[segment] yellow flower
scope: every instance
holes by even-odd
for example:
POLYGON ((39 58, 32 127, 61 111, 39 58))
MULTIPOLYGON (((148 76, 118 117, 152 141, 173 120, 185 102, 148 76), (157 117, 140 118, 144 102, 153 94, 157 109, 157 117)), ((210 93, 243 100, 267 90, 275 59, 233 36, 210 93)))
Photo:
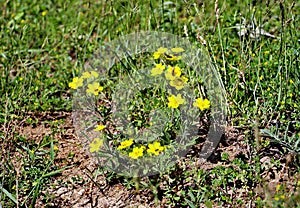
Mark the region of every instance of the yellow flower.
POLYGON ((105 125, 97 125, 97 127, 93 130, 96 131, 103 131, 101 130, 105 129, 105 125))
POLYGON ((162 53, 154 52, 153 57, 155 59, 156 59, 160 58, 161 54, 162 53))
POLYGON ((262 74, 259 79, 262 80, 263 78, 262 74))
POLYGON ((166 66, 160 63, 161 64, 156 64, 156 68, 160 68, 164 70, 166 67, 166 66))
POLYGON ((271 52, 269 51, 264 51, 264 54, 269 54, 271 52))
POLYGON ((154 59, 156 59, 160 58, 160 56, 164 54, 164 53, 168 51, 168 49, 166 48, 161 47, 159 48, 158 49, 156 52, 155 51, 153 55, 154 59))
POLYGON ((99 151, 101 146, 103 145, 103 140, 100 139, 100 138, 96 138, 93 140, 94 141, 90 143, 90 150, 91 154, 93 152, 99 151))
POLYGON ((132 152, 129 153, 129 157, 133 158, 134 159, 138 159, 136 158, 141 157, 143 156, 143 152, 145 148, 143 145, 142 147, 138 148, 140 147, 134 147, 132 152))
POLYGON ((276 187, 276 192, 278 192, 280 190, 281 186, 279 183, 276 187))
POLYGON ((161 47, 159 48, 158 48, 157 52, 163 54, 167 52, 169 50, 167 48, 161 47))
POLYGON ((86 78, 87 79, 91 77, 92 76, 90 72, 84 72, 81 77, 82 78, 86 78))
POLYGON ((204 99, 204 100, 201 98, 197 98, 195 102, 194 101, 193 106, 197 107, 202 111, 205 109, 209 109, 210 107, 210 101, 208 99, 204 99))
POLYGON ((161 64, 156 64, 156 67, 154 68, 152 68, 151 72, 151 76, 154 76, 162 74, 164 69, 165 69, 165 65, 163 65, 160 63, 161 64))
POLYGON ((179 56, 176 56, 171 54, 166 56, 166 60, 173 61, 177 61, 181 59, 183 57, 179 56))
POLYGON ((298 106, 295 102, 294 105, 295 108, 298 107, 298 106))
POLYGON ((177 77, 180 77, 181 73, 181 71, 180 67, 176 66, 175 67, 169 66, 165 74, 165 78, 168 80, 172 81, 173 80, 177 77))
POLYGON ((270 91, 271 90, 269 86, 267 89, 267 91, 270 91))
POLYGON ((100 84, 97 82, 92 83, 94 84, 88 84, 88 89, 85 91, 89 94, 91 94, 98 95, 100 91, 101 92, 103 89, 102 85, 101 87, 100 84))
POLYGON ((42 12, 42 16, 44 16, 48 13, 47 12, 46 10, 42 12))
POLYGON ((60 149, 55 145, 54 144, 53 149, 54 151, 58 151, 60 149))
POLYGON ((289 80, 290 84, 293 84, 294 83, 292 79, 289 80))
POLYGON ((156 141, 154 142, 152 143, 154 144, 148 144, 148 147, 147 152, 155 155, 159 155, 160 151, 163 151, 165 148, 159 144, 161 143, 157 141, 156 141))
POLYGON ((181 90, 184 86, 184 85, 188 80, 189 79, 183 76, 181 77, 177 77, 173 80, 170 81, 170 84, 173 88, 174 86, 177 90, 181 90))
POLYGON ((274 197, 275 202, 276 201, 279 201, 279 197, 275 196, 277 197, 274 197))
POLYGON ((99 75, 98 72, 95 71, 91 71, 91 75, 96 78, 98 78, 99 75))
POLYGON ((74 89, 78 89, 76 88, 83 86, 83 79, 82 78, 74 77, 72 81, 73 82, 71 82, 67 85, 70 85, 68 86, 74 89))
POLYGON ((163 70, 164 69, 156 68, 152 68, 151 72, 151 76, 154 76, 162 74, 163 70))
POLYGON ((122 142, 121 143, 117 148, 119 150, 124 149, 132 145, 133 143, 133 139, 130 139, 126 140, 122 142))
POLYGON ((182 97, 181 94, 176 95, 178 96, 172 95, 169 97, 168 98, 169 104, 168 102, 168 107, 173 108, 178 108, 179 106, 180 105, 185 103, 185 101, 182 97))
POLYGON ((184 51, 184 49, 180 47, 175 47, 177 48, 172 48, 171 51, 175 53, 180 53, 184 51))

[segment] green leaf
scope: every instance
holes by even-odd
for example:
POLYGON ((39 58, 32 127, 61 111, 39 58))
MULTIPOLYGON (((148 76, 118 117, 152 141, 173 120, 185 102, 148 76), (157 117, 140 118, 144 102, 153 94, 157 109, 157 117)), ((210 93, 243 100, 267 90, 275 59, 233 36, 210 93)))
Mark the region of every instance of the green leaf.
POLYGON ((21 12, 17 14, 14 18, 17 22, 19 20, 23 17, 24 13, 24 12, 21 12))
POLYGON ((17 204, 17 201, 15 197, 4 188, 0 185, 0 190, 9 198, 16 204, 17 204))
POLYGON ((73 167, 75 165, 70 165, 72 166, 67 166, 62 168, 58 170, 53 171, 49 173, 42 175, 42 179, 43 178, 49 177, 55 175, 61 172, 66 169, 73 167))
POLYGON ((193 193, 191 193, 193 192, 189 190, 188 194, 193 202, 197 201, 196 200, 196 199, 193 193))
POLYGON ((194 202, 189 201, 191 200, 186 199, 185 200, 189 205, 190 208, 196 208, 196 206, 192 203, 194 202))
POLYGON ((53 142, 53 138, 52 137, 50 144, 50 155, 51 161, 53 161, 55 157, 54 146, 53 142))
POLYGON ((174 198, 175 201, 179 201, 180 199, 181 198, 177 196, 175 197, 174 198))

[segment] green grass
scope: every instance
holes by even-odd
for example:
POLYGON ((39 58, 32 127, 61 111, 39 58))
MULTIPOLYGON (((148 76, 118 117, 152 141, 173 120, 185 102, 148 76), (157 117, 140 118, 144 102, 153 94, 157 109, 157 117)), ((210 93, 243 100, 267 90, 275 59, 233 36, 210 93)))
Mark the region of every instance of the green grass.
MULTIPOLYGON (((244 145, 249 149, 247 154, 230 160, 224 154, 220 160, 224 166, 217 166, 206 172, 184 161, 182 167, 177 166, 157 178, 141 179, 140 189, 149 188, 154 192, 156 202, 164 198, 171 207, 199 207, 202 202, 209 206, 230 204, 235 207, 250 201, 258 207, 274 207, 299 206, 299 183, 299 169, 297 156, 292 161, 294 180, 290 181, 292 188, 286 184, 274 195, 263 194, 255 189, 269 183, 257 174, 266 171, 260 161, 263 156, 263 152, 281 145, 280 159, 300 152, 299 137, 300 128, 299 117, 300 102, 299 47, 299 13, 300 7, 299 2, 290 0, 282 3, 278 1, 263 2, 257 1, 219 1, 219 17, 215 11, 215 1, 173 1, 108 1, 47 1, 14 1, 1 1, 0 34, 0 118, 1 127, 0 138, 1 147, 0 155, 4 162, 0 166, 0 199, 2 206, 9 207, 34 207, 37 199, 42 196, 44 204, 51 203, 51 196, 45 196, 43 191, 65 167, 55 167, 53 161, 56 156, 54 146, 58 139, 54 134, 58 131, 63 131, 60 126, 49 120, 31 120, 26 116, 30 113, 64 111, 72 111, 72 92, 67 85, 73 77, 78 76, 86 61, 105 43, 132 32, 149 30, 172 33, 186 38, 195 45, 204 47, 209 53, 223 81, 228 102, 228 126, 233 126, 245 133, 244 145), (30 126, 50 123, 52 133, 38 142, 29 137, 19 135, 17 123, 23 123, 30 126), (244 17, 247 24, 262 25, 263 29, 277 38, 272 38, 262 35, 255 40, 247 35, 238 37, 236 25, 243 23, 244 17), (243 190, 250 193, 242 199, 234 199, 228 190, 243 190), (175 190, 180 186, 182 190, 175 190)), ((133 106, 139 105, 137 111, 144 107, 147 112, 150 105, 145 107, 143 103, 149 98, 140 94, 140 99, 133 106)), ((134 189, 136 180, 121 178, 121 182, 130 189, 134 189)), ((272 166, 282 169, 277 158, 269 161, 272 166)), ((118 180, 118 176, 113 175, 106 180, 118 180)), ((109 106, 104 106, 103 112, 110 113, 109 106)), ((109 89, 113 84, 107 87, 107 98, 111 97, 109 89)), ((138 115, 140 120, 136 121, 141 124, 143 115, 138 115)))

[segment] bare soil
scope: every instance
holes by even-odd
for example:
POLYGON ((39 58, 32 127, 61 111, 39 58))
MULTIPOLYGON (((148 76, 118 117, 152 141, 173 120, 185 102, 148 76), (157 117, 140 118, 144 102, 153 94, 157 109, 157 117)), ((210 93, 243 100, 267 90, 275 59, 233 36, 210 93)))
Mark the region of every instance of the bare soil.
MULTIPOLYGON (((48 121, 53 121, 61 119, 66 121, 59 126, 59 130, 54 134, 55 144, 58 147, 57 154, 54 161, 54 165, 61 168, 67 166, 70 167, 55 176, 51 177, 49 186, 44 189, 37 202, 37 207, 82 207, 86 208, 93 207, 156 207, 168 207, 165 203, 166 199, 162 199, 156 204, 154 203, 152 191, 148 189, 143 189, 138 192, 132 189, 128 189, 119 181, 111 181, 107 180, 107 174, 94 174, 98 169, 97 161, 86 152, 81 143, 80 139, 76 136, 74 128, 72 124, 71 112, 45 112, 41 113, 28 113, 24 120, 18 121, 14 124, 9 124, 14 126, 13 130, 17 132, 29 140, 37 143, 41 142, 44 136, 53 134, 53 130, 48 121), (37 123, 28 125, 25 121, 28 118, 37 119, 37 123)), ((256 153, 260 155, 260 162, 264 169, 261 175, 263 182, 255 187, 254 191, 264 198, 272 198, 276 190, 276 186, 280 183, 285 183, 288 190, 293 190, 296 182, 299 178, 296 169, 293 165, 294 155, 285 155, 280 152, 280 146, 272 145, 266 148, 262 148, 256 153), (272 158, 279 161, 280 165, 276 167, 270 162, 272 158)), ((185 169, 192 168, 200 168, 208 172, 216 166, 235 166, 228 162, 221 161, 221 155, 224 151, 229 154, 229 162, 238 157, 246 157, 250 162, 253 149, 249 145, 249 143, 244 142, 245 138, 241 130, 236 129, 232 127, 227 127, 223 138, 212 156, 207 160, 199 160, 185 169)), ((236 199, 247 199, 249 194, 249 190, 241 188, 237 191, 227 190, 236 199)), ((197 151, 197 144, 180 163, 181 165, 190 164, 185 161, 191 161, 197 151)), ((244 206, 253 205, 253 202, 245 202, 244 206)), ((11 127, 10 131, 13 132, 11 127)))

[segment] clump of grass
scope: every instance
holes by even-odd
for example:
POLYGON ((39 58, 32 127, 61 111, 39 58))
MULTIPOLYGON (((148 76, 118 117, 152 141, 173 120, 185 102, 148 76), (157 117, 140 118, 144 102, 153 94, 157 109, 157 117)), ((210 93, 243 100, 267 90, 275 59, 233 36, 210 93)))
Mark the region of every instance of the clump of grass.
MULTIPOLYGON (((5 159, 3 164, 1 164, 1 178, 2 178, 0 186, 2 200, 7 202, 6 206, 13 207, 18 207, 29 206, 34 207, 38 198, 44 198, 46 201, 49 196, 45 195, 41 196, 42 192, 50 183, 49 179, 70 167, 55 167, 53 163, 56 155, 57 148, 53 136, 58 129, 58 122, 54 121, 51 125, 53 128, 53 134, 49 136, 44 136, 42 140, 38 143, 28 141, 26 138, 18 134, 12 135, 9 131, 7 138, 11 140, 8 145, 9 151, 7 155, 1 154, 1 157, 5 159)), ((29 125, 34 124, 29 121, 29 125)), ((7 143, 7 140, 3 141, 7 143)))

